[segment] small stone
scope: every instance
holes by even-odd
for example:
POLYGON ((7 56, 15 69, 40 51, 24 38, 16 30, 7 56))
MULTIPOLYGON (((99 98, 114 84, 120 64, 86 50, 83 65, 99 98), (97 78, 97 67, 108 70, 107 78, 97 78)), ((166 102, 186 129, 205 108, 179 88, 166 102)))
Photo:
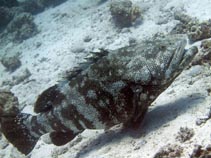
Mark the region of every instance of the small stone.
POLYGON ((10 57, 4 56, 1 60, 2 65, 7 69, 5 70, 12 72, 19 68, 21 66, 21 62, 18 56, 14 56, 10 57))
POLYGON ((134 148, 134 150, 138 150, 148 142, 145 140, 143 140, 137 143, 136 144, 134 148))
POLYGON ((80 53, 84 52, 85 48, 84 50, 84 47, 78 45, 78 47, 76 44, 76 47, 75 45, 73 49, 72 47, 72 52, 75 53, 80 53))
POLYGON ((41 42, 37 42, 36 44, 36 48, 38 48, 43 44, 41 42))
POLYGON ((176 137, 176 139, 182 143, 186 141, 191 139, 194 135, 194 130, 186 127, 181 127, 179 132, 178 133, 176 137))
POLYGON ((129 39, 129 44, 132 45, 137 43, 135 42, 137 42, 135 38, 131 37, 129 39))
POLYGON ((207 119, 197 118, 196 121, 196 125, 199 126, 205 123, 206 123, 207 119))
POLYGON ((89 36, 86 36, 84 39, 84 42, 89 42, 93 39, 89 36))
POLYGON ((48 59, 49 58, 43 57, 38 61, 41 63, 48 61, 48 59))

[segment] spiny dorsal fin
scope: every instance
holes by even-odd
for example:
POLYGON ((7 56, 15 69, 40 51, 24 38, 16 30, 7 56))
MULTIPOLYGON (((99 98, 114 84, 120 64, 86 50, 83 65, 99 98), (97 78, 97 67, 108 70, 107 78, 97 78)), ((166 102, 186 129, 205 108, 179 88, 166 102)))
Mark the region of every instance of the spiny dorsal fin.
POLYGON ((102 49, 98 49, 101 51, 97 52, 90 52, 90 55, 85 58, 86 60, 85 62, 79 63, 79 65, 78 66, 73 68, 72 70, 65 72, 64 78, 68 79, 69 80, 70 80, 75 77, 83 71, 87 69, 88 67, 97 62, 104 57, 108 55, 109 51, 102 49))

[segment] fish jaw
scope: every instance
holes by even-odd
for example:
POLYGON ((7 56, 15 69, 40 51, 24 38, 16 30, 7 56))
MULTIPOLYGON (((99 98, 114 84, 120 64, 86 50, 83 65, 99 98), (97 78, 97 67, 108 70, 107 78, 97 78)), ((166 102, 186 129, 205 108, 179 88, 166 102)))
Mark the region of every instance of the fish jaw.
POLYGON ((165 79, 162 84, 165 84, 171 81, 171 82, 186 68, 191 62, 194 57, 197 53, 198 52, 198 48, 195 46, 192 47, 187 50, 182 50, 184 51, 178 50, 177 51, 174 55, 172 61, 171 59, 171 63, 170 63, 168 68, 165 73, 165 79))

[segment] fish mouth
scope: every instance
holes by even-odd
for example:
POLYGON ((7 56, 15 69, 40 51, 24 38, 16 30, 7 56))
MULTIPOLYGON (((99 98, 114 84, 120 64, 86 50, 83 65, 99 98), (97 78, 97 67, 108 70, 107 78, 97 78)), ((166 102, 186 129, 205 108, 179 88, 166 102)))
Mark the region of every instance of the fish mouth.
POLYGON ((190 50, 184 51, 183 58, 180 63, 179 67, 182 68, 184 68, 190 64, 194 57, 198 52, 198 48, 196 46, 192 46, 191 48, 188 49, 190 50))
POLYGON ((177 46, 173 53, 172 52, 172 56, 171 56, 169 61, 167 65, 167 68, 165 74, 165 78, 168 79, 172 77, 172 75, 175 71, 179 71, 180 63, 181 65, 182 61, 184 62, 187 60, 183 58, 185 57, 184 56, 186 51, 185 52, 185 47, 187 42, 184 38, 183 40, 181 40, 177 42, 177 46))
POLYGON ((173 53, 167 69, 166 68, 165 76, 165 80, 163 80, 161 85, 163 85, 170 84, 191 62, 194 57, 197 53, 198 52, 198 48, 195 46, 192 47, 187 50, 185 50, 185 48, 186 44, 184 42, 183 44, 181 43, 180 47, 175 50, 175 53, 173 53))
POLYGON ((181 71, 185 69, 186 65, 187 67, 191 61, 198 51, 198 48, 195 46, 193 46, 187 50, 185 50, 185 47, 187 43, 186 39, 182 39, 184 40, 181 40, 176 43, 177 45, 177 46, 169 61, 165 74, 165 78, 168 79, 172 77, 173 76, 180 74, 181 71))

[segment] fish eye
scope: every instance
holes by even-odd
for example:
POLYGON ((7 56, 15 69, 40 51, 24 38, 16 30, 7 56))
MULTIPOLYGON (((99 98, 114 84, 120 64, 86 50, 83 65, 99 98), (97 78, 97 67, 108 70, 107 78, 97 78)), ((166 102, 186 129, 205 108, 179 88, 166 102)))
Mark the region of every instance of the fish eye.
POLYGON ((160 46, 160 50, 163 50, 161 51, 166 50, 166 46, 162 45, 160 46))

